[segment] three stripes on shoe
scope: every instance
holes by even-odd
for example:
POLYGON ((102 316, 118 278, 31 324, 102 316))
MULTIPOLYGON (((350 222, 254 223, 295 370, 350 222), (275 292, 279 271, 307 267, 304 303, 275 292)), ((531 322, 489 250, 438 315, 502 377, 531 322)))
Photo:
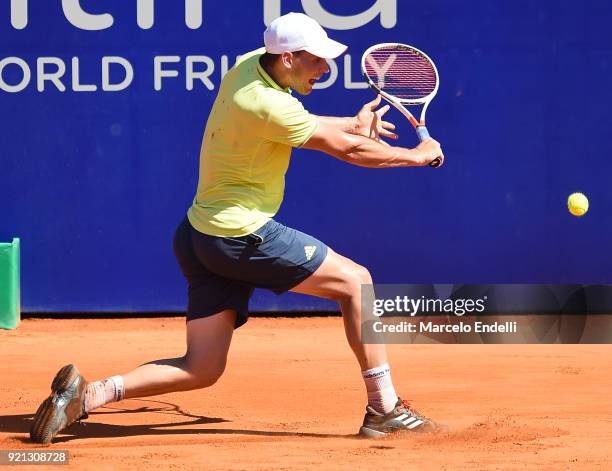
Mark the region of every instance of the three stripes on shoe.
POLYGON ((411 430, 419 426, 424 423, 424 421, 413 416, 409 416, 408 414, 401 414, 401 415, 394 419, 395 420, 402 422, 407 428, 411 430))

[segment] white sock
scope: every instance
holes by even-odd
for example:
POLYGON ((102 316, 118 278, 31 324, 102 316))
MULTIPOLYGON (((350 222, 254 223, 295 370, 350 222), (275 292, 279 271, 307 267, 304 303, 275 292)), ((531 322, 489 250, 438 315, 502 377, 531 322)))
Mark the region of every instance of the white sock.
POLYGON ((125 393, 123 379, 121 376, 114 376, 100 381, 96 381, 88 384, 85 393, 85 409, 87 413, 108 403, 122 400, 125 393))
POLYGON ((368 404, 378 412, 384 414, 391 412, 394 408, 398 400, 391 378, 390 369, 388 363, 371 369, 362 371, 362 375, 366 386, 368 398, 368 404))

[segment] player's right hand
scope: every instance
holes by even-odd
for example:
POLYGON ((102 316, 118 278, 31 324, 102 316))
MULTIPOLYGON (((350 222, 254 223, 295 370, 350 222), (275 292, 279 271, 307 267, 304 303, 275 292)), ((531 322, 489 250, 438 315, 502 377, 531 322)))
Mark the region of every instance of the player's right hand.
POLYGON ((429 138, 420 143, 416 148, 420 152, 422 159, 422 165, 425 166, 430 164, 434 160, 439 157, 441 161, 441 165, 444 161, 444 156, 442 152, 440 143, 433 138, 429 138))

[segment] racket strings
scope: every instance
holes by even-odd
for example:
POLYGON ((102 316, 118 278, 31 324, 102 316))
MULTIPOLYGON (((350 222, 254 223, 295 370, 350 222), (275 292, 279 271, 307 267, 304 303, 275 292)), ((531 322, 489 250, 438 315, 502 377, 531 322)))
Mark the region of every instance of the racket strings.
POLYGON ((377 49, 369 53, 365 59, 365 71, 368 76, 378 87, 382 91, 401 99, 416 100, 424 98, 429 95, 435 90, 437 83, 437 74, 430 60, 417 52, 393 46, 377 49))

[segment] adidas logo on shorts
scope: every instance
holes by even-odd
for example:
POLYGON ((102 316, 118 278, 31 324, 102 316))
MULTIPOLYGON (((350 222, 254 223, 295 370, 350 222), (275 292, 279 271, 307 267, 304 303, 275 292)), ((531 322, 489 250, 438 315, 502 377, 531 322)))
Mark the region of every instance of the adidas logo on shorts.
POLYGON ((317 247, 315 246, 304 246, 304 250, 305 254, 307 260, 310 261, 313 256, 315 252, 317 247))

